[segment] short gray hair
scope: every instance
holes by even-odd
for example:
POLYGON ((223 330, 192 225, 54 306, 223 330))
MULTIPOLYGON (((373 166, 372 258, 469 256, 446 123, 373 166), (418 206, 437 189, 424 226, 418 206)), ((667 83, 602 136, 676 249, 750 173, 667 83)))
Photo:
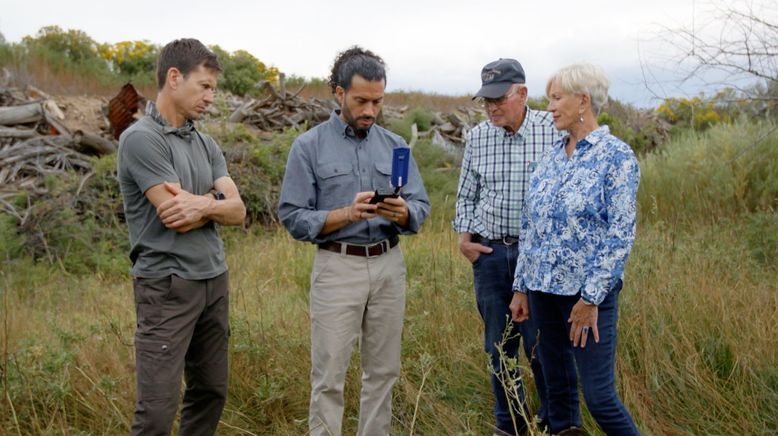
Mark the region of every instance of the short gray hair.
POLYGON ((596 116, 605 104, 608 98, 609 81, 601 67, 587 63, 578 63, 564 67, 551 76, 546 85, 546 93, 548 96, 551 85, 555 83, 561 87, 565 92, 588 95, 590 99, 593 110, 596 116))

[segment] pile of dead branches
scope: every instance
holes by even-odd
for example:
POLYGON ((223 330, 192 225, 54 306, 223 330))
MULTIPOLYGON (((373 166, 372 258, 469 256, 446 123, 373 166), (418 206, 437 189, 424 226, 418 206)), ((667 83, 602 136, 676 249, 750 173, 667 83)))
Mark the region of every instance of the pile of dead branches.
POLYGON ((481 121, 486 118, 485 112, 467 107, 461 107, 455 112, 444 113, 442 112, 436 112, 433 117, 430 130, 425 132, 419 132, 419 137, 429 137, 433 143, 452 153, 461 153, 464 148, 468 132, 481 121))
POLYGON ((91 168, 89 157, 109 154, 116 151, 116 143, 96 133, 69 129, 63 122, 65 115, 52 98, 43 92, 33 87, 29 87, 24 91, 13 88, 0 88, 0 210, 9 213, 23 222, 29 211, 29 205, 21 209, 13 204, 12 199, 21 190, 36 196, 47 193, 46 178, 69 171, 87 174, 91 168))
POLYGON ((310 128, 328 119, 333 109, 339 107, 335 101, 312 98, 307 100, 298 96, 305 86, 304 84, 294 92, 289 92, 286 88, 284 75, 280 73, 277 88, 267 81, 261 82, 258 86, 268 95, 260 99, 253 98, 243 99, 236 97, 229 98, 227 102, 231 112, 228 118, 228 122, 243 123, 261 131, 270 132, 279 132, 291 127, 298 127, 305 125, 310 128))

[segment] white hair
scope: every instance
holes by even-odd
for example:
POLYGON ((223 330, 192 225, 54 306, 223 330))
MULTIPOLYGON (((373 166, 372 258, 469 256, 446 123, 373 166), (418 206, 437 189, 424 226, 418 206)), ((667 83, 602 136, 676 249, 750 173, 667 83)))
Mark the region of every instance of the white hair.
POLYGON ((594 114, 598 114, 607 101, 608 95, 609 81, 601 67, 587 63, 578 63, 564 67, 551 76, 546 85, 546 94, 548 95, 552 84, 556 84, 561 87, 563 91, 571 93, 589 95, 594 114))

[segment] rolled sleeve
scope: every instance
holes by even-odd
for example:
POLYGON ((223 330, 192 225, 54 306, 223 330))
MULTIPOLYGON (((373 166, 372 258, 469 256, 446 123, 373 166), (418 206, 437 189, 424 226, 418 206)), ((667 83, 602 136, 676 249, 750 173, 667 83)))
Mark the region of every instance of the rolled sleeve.
POLYGON ((295 239, 317 243, 324 242, 318 237, 330 211, 316 210, 316 180, 309 161, 302 151, 303 144, 296 140, 290 151, 288 158, 280 196, 278 212, 280 220, 289 232, 295 239))
POLYGON ((638 162, 633 154, 620 153, 614 156, 614 161, 606 178, 604 197, 607 213, 607 228, 604 236, 598 244, 595 258, 582 291, 582 297, 595 304, 600 304, 605 298, 612 287, 622 278, 624 267, 635 239, 636 221, 636 197, 640 176, 638 162))
POLYGON ((430 202, 422 181, 420 173, 413 157, 411 157, 409 169, 409 179, 416 182, 408 185, 404 192, 404 196, 409 214, 409 221, 407 226, 403 227, 395 224, 398 233, 404 235, 410 235, 418 233, 419 229, 430 213, 431 207, 430 202))
POLYGON ((527 211, 525 206, 522 215, 521 222, 521 226, 518 255, 514 274, 513 291, 518 292, 527 293, 528 291, 524 278, 527 260, 527 256, 529 228, 529 219, 527 215, 527 211))
POLYGON ((452 224, 455 231, 459 233, 477 233, 476 224, 475 213, 479 192, 479 182, 477 174, 473 171, 471 162, 472 156, 472 148, 470 139, 468 137, 468 142, 463 157, 458 186, 455 216, 452 224))

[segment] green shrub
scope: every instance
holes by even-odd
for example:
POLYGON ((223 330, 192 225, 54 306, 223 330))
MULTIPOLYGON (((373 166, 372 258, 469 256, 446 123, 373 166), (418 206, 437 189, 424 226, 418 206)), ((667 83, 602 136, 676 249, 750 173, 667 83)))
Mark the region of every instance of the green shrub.
POLYGON ((232 53, 227 52, 217 45, 211 46, 211 48, 218 56, 223 70, 219 80, 219 87, 224 89, 236 95, 243 96, 248 94, 257 95, 259 92, 257 85, 261 80, 276 80, 279 71, 274 67, 268 67, 262 62, 245 50, 238 50, 232 53))
POLYGON ((40 29, 35 37, 25 36, 23 39, 23 44, 32 49, 37 48, 44 48, 52 52, 57 53, 75 63, 86 62, 92 60, 99 60, 97 43, 91 37, 81 30, 71 29, 65 31, 58 26, 45 26, 40 29))
POLYGON ((662 221, 670 225, 697 225, 701 222, 716 222, 722 219, 740 217, 748 213, 770 210, 775 207, 778 196, 778 135, 771 123, 737 123, 733 125, 719 124, 702 133, 688 130, 674 138, 658 152, 646 155, 641 161, 641 181, 638 197, 641 219, 653 222, 662 221))
POLYGON ((20 255, 24 249, 24 237, 19 232, 17 220, 15 217, 7 214, 0 214, 0 261, 3 260, 7 261, 20 255))
POLYGON ((746 236, 750 253, 757 261, 766 266, 778 267, 778 213, 774 210, 766 210, 747 215, 746 224, 746 236))
POLYGON ((411 110, 402 118, 389 120, 388 129, 401 136, 408 142, 410 142, 412 138, 412 125, 415 123, 419 132, 427 131, 431 128, 434 115, 430 109, 418 107, 411 110))
POLYGON ((96 270, 108 272, 123 273, 130 267, 127 258, 129 246, 126 228, 119 218, 122 206, 118 185, 115 175, 115 156, 111 155, 100 159, 94 159, 93 174, 86 176, 70 173, 49 176, 46 182, 49 192, 35 201, 29 217, 19 229, 25 240, 24 254, 36 259, 43 259, 62 266, 65 270, 76 273, 88 273, 96 270))
POLYGON ((287 158, 292 142, 304 130, 289 129, 282 133, 276 133, 268 139, 261 139, 243 124, 229 124, 225 123, 217 126, 209 126, 208 131, 222 147, 227 157, 230 174, 238 187, 247 210, 248 224, 276 222, 276 211, 287 158))

